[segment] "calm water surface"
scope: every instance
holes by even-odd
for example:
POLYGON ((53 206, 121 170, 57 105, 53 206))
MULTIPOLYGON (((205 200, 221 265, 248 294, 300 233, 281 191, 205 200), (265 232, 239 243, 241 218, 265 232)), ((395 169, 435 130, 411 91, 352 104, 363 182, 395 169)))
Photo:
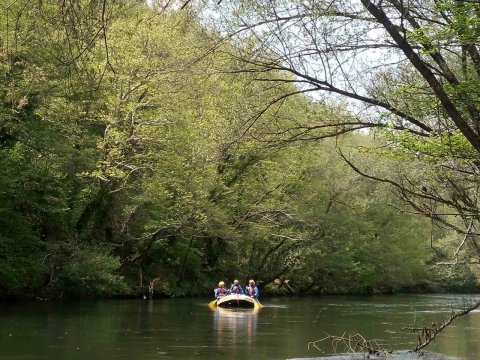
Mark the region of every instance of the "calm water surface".
MULTIPOLYGON (((397 295, 395 296, 291 298, 262 299, 265 307, 257 312, 249 311, 210 310, 206 305, 209 300, 195 299, 157 300, 152 302, 132 300, 110 300, 56 303, 34 303, 7 305, 0 305, 0 360, 27 359, 136 359, 280 359, 324 356, 333 353, 329 344, 322 346, 323 353, 307 347, 308 343, 324 337, 326 333, 337 335, 359 332, 367 338, 376 338, 395 349, 411 349, 414 345, 415 337, 400 330, 403 326, 427 324, 436 321, 453 307, 460 307, 465 299, 458 295, 397 295)), ((463 359, 480 359, 480 311, 476 311, 458 320, 443 333, 429 350, 463 359)))

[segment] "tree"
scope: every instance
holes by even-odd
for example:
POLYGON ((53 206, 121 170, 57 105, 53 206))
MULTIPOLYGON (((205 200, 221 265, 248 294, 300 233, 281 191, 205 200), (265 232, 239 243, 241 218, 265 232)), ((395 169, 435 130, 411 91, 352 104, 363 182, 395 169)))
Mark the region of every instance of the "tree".
POLYGON ((327 1, 287 2, 279 1, 223 2, 216 8, 223 16, 218 28, 243 45, 231 54, 244 62, 243 71, 256 74, 258 80, 267 81, 265 74, 273 74, 277 83, 294 83, 299 91, 308 92, 316 102, 334 104, 342 101, 350 116, 332 117, 331 121, 315 120, 315 116, 307 117, 308 121, 293 121, 290 127, 278 129, 277 134, 286 142, 316 140, 362 129, 371 129, 377 132, 393 150, 389 153, 414 163, 420 158, 427 166, 423 175, 413 178, 407 173, 400 173, 395 176, 383 177, 359 168, 345 157, 356 171, 369 177, 392 185, 399 197, 412 206, 415 211, 431 218, 438 224, 455 230, 466 238, 458 249, 469 246, 465 260, 458 260, 459 250, 454 254, 458 261, 469 261, 470 256, 478 257, 477 231, 478 223, 478 154, 480 147, 478 86, 480 73, 478 3, 469 1, 377 1, 363 0, 359 3, 352 1, 327 1))
MULTIPOLYGON (((396 207, 402 206, 371 181, 348 171, 345 163, 339 162, 334 140, 319 148, 301 140, 330 136, 332 127, 337 134, 365 126, 357 124, 345 105, 334 108, 308 97, 309 89, 295 87, 293 76, 273 69, 262 75, 244 70, 245 59, 232 58, 230 54, 255 48, 256 41, 224 42, 221 34, 203 26, 201 17, 187 11, 163 12, 140 1, 117 2, 69 1, 60 3, 47 1, 8 4, 8 19, 0 19, 5 34, 0 52, 1 75, 0 128, 0 295, 27 295, 51 298, 66 295, 206 294, 221 275, 227 279, 254 277, 262 287, 279 280, 296 292, 315 290, 330 292, 388 291, 436 280, 427 274, 430 251, 418 239, 430 224, 380 204, 387 197, 396 207), (393 257, 383 254, 381 238, 393 248, 391 254, 410 253, 404 264, 379 280, 375 280, 386 266, 392 267, 393 257), (412 231, 417 225, 423 229, 412 236, 412 241, 397 245, 400 234, 412 231), (352 275, 356 280, 354 286, 346 280, 352 275)), ((364 134, 352 134, 340 147, 384 145, 364 134)), ((404 169, 395 157, 378 165, 379 175, 390 165, 404 169)), ((394 140, 404 148, 419 146, 407 136, 394 140)), ((397 135, 386 130, 384 137, 397 135)), ((255 51, 248 59, 257 61, 255 51)))

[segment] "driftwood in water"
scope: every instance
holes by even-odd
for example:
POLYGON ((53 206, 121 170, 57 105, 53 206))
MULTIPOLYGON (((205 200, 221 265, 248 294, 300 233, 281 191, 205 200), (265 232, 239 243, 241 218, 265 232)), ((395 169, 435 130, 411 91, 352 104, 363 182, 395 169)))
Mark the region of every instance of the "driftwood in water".
POLYGON ((321 351, 317 344, 324 342, 330 342, 335 353, 339 350, 344 353, 357 354, 370 355, 385 356, 392 353, 392 350, 382 347, 375 339, 371 340, 366 340, 361 334, 344 334, 341 336, 337 336, 327 335, 325 338, 308 343, 308 350, 312 347, 320 351, 321 351))
POLYGON ((450 315, 445 320, 438 324, 433 323, 430 327, 422 327, 418 328, 412 327, 406 327, 402 328, 402 330, 411 332, 417 335, 417 344, 414 350, 416 352, 424 348, 434 340, 436 336, 440 333, 449 325, 456 319, 461 316, 465 315, 474 310, 480 307, 480 298, 463 310, 459 311, 452 311, 450 315))
MULTIPOLYGON (((369 355, 384 356, 391 354, 392 350, 386 348, 379 344, 377 340, 366 340, 361 334, 344 334, 340 336, 328 335, 322 339, 314 341, 308 343, 308 349, 313 348, 322 351, 318 344, 326 342, 330 342, 335 353, 339 351, 344 353, 369 355)), ((480 307, 480 298, 472 301, 462 310, 452 311, 448 317, 438 324, 432 323, 431 327, 404 327, 402 330, 411 332, 417 335, 417 344, 413 351, 418 353, 422 349, 429 345, 437 336, 457 318, 467 314, 480 307)))

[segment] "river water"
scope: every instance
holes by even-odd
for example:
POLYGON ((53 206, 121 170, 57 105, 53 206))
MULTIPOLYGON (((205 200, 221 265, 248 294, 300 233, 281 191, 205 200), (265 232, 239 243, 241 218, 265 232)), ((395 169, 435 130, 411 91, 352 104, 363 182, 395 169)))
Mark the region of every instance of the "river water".
MULTIPOLYGON (((146 301, 136 300, 106 300, 56 303, 52 302, 0 305, 0 360, 27 359, 101 359, 105 360, 116 359, 281 359, 322 357, 334 353, 330 344, 318 344, 320 350, 308 346, 309 342, 323 338, 327 334, 360 333, 366 338, 374 338, 394 349, 412 349, 415 344, 414 336, 400 330, 405 326, 428 324, 439 321, 449 311, 464 305, 467 296, 453 295, 397 295, 393 296, 280 298, 262 300, 264 307, 257 312, 251 311, 210 310, 206 305, 209 299, 177 299, 146 301)), ((428 350, 462 359, 480 359, 480 311, 475 311, 459 319, 442 333, 428 350)))

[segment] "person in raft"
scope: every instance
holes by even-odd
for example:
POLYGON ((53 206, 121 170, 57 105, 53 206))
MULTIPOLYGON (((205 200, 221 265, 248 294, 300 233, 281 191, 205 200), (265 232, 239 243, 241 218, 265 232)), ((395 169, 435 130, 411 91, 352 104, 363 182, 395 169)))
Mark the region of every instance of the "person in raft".
POLYGON ((221 280, 218 284, 218 289, 217 287, 214 291, 214 294, 216 299, 219 299, 226 295, 227 295, 228 292, 226 288, 225 287, 225 283, 222 281, 221 280))
POLYGON ((249 283, 245 290, 246 295, 252 297, 252 298, 257 299, 259 298, 259 291, 256 285, 254 280, 249 280, 249 283))
POLYGON ((240 285, 238 280, 234 280, 234 281, 229 290, 230 293, 233 294, 244 294, 244 291, 241 285, 240 285))

